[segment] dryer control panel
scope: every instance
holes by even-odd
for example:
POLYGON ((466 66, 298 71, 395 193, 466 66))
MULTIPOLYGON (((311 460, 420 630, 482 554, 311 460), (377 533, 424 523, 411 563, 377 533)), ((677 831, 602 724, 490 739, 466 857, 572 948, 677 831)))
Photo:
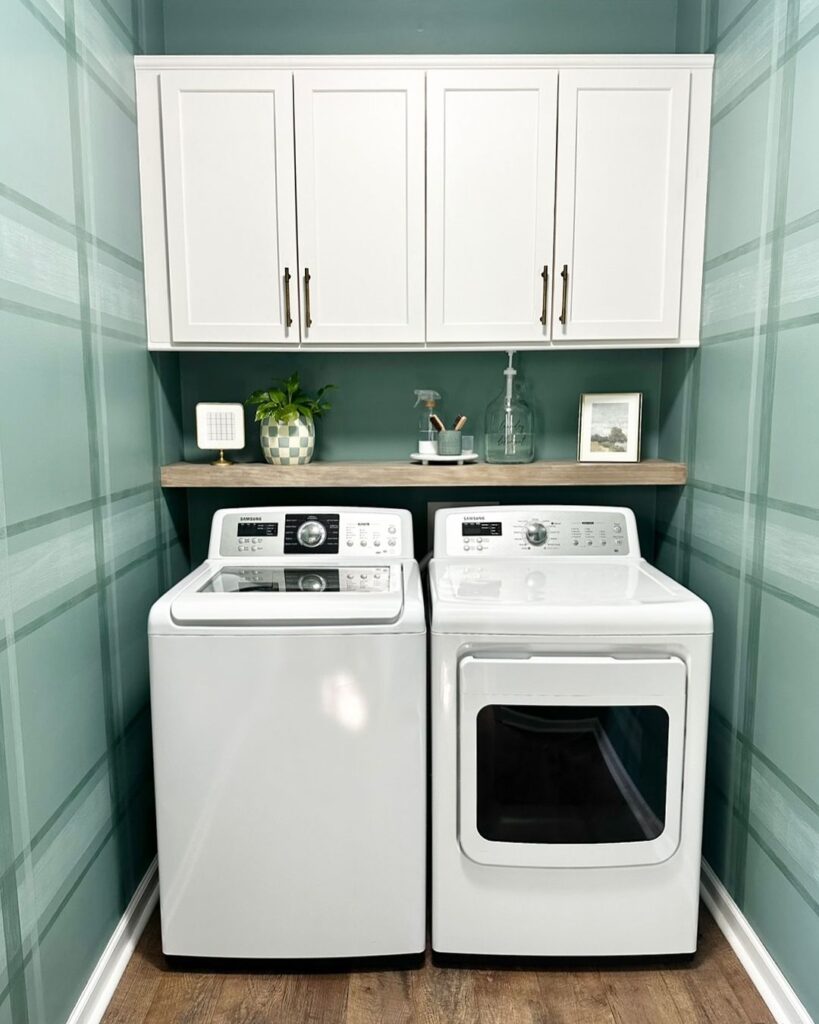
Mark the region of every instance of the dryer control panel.
POLYGON ((505 558, 520 556, 543 556, 639 558, 640 553, 634 514, 630 509, 618 508, 571 506, 495 506, 484 508, 442 509, 436 514, 434 557, 505 558))
POLYGON ((303 561, 305 557, 317 556, 343 559, 347 557, 377 561, 384 559, 412 557, 413 551, 411 516, 404 510, 289 507, 266 507, 221 510, 215 514, 212 525, 209 558, 246 558, 258 560, 270 557, 294 556, 303 561))

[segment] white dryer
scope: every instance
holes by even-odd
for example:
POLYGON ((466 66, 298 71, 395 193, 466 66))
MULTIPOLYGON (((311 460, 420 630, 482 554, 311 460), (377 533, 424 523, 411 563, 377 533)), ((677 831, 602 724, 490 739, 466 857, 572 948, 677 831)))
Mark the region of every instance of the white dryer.
POLYGON ((248 508, 218 511, 214 517, 207 560, 154 605, 149 620, 152 711, 163 949, 167 954, 224 957, 338 957, 417 953, 425 949, 426 697, 426 629, 418 566, 413 559, 411 515, 400 510, 333 508, 248 508))
POLYGON ((696 943, 712 621, 708 605, 641 559, 633 512, 620 508, 534 506, 441 509, 436 515, 434 557, 430 564, 432 773, 432 949, 442 953, 558 956, 693 953, 696 943))

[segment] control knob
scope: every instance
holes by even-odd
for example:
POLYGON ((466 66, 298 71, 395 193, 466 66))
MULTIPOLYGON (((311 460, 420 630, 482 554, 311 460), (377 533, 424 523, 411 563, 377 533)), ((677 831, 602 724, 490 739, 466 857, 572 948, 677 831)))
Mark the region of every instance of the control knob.
POLYGON ((548 532, 546 527, 541 521, 533 520, 527 523, 525 527, 525 535, 527 542, 533 546, 543 546, 546 542, 548 538, 548 532))
POLYGON ((301 546, 309 548, 316 548, 324 544, 327 538, 327 532, 324 524, 316 520, 307 520, 300 525, 297 531, 297 541, 301 546))
POLYGON ((309 573, 301 576, 298 581, 299 589, 305 592, 321 592, 325 590, 326 586, 326 580, 321 575, 309 573))

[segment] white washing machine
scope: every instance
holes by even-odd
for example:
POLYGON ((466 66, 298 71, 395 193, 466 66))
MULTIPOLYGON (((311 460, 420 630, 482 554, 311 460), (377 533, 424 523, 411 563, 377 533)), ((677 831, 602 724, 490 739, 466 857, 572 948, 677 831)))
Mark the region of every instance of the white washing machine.
POLYGON ((432 815, 432 948, 441 953, 562 956, 693 953, 696 945, 712 620, 708 605, 641 559, 634 514, 623 508, 532 506, 440 510, 436 515, 434 557, 430 565, 431 621, 432 815))
POLYGON ((149 621, 152 711, 163 949, 167 954, 224 957, 343 957, 418 953, 425 948, 426 721, 426 627, 418 566, 413 558, 411 517, 407 511, 345 508, 248 508, 216 512, 206 561, 153 605, 149 621))

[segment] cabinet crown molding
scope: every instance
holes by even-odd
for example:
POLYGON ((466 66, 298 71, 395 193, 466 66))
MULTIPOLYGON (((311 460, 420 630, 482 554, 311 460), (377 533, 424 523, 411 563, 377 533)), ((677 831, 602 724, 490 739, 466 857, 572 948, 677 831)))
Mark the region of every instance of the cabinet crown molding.
POLYGON ((714 65, 714 54, 556 54, 417 55, 384 54, 378 55, 143 55, 133 58, 136 70, 207 69, 338 69, 342 68, 445 69, 493 68, 554 68, 559 69, 603 67, 612 68, 654 68, 711 69, 714 65))

